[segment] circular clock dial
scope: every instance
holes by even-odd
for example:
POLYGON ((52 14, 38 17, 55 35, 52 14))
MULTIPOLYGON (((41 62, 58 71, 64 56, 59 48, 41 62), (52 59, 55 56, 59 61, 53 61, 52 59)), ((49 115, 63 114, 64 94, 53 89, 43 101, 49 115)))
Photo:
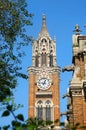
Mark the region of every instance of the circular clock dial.
POLYGON ((39 88, 45 90, 49 88, 50 87, 50 83, 48 79, 46 78, 42 78, 38 80, 37 84, 39 88))

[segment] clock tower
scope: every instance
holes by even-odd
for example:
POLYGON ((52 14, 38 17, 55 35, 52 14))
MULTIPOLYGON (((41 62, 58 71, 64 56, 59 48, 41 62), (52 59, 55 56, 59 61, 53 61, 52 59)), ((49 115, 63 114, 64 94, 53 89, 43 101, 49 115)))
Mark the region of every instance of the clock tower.
POLYGON ((56 39, 52 40, 48 32, 46 25, 46 17, 47 16, 43 15, 42 20, 42 27, 38 37, 37 40, 33 41, 32 48, 32 66, 28 68, 29 74, 29 109, 28 116, 33 118, 35 117, 41 120, 51 121, 55 121, 57 119, 61 120, 60 119, 60 106, 59 87, 60 75, 59 77, 60 71, 60 67, 56 65, 56 39))

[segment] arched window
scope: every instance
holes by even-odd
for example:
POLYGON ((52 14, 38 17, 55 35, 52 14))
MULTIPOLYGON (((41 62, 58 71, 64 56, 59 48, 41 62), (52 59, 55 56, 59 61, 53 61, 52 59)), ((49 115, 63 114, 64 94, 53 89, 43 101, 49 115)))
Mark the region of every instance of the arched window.
POLYGON ((41 120, 43 120, 43 103, 40 99, 37 103, 37 118, 41 120))
POLYGON ((53 55, 50 55, 50 67, 54 66, 53 65, 53 55))
POLYGON ((46 57, 46 53, 44 54, 42 54, 41 57, 41 62, 42 66, 45 65, 46 67, 46 59, 47 61, 46 57))
POLYGON ((44 101, 40 100, 38 100, 35 105, 36 105, 36 116, 39 120, 43 120, 50 121, 52 120, 52 116, 54 113, 53 112, 53 108, 52 110, 53 105, 52 101, 48 100, 44 101))
POLYGON ((47 42, 46 39, 41 39, 43 40, 40 42, 45 43, 47 42))
POLYGON ((51 103, 48 99, 45 103, 46 105, 46 121, 50 121, 51 119, 51 103))
POLYGON ((37 54, 35 57, 35 67, 38 67, 39 65, 39 56, 37 54))

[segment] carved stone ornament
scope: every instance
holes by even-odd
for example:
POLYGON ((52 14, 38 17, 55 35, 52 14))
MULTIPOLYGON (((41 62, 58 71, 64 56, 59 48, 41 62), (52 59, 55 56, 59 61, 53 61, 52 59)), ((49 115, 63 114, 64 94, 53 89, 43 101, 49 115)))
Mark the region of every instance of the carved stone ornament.
POLYGON ((74 71, 75 67, 74 65, 69 65, 71 66, 67 66, 62 69, 62 72, 67 71, 74 71))
POLYGON ((76 66, 75 67, 73 77, 73 79, 79 78, 77 76, 80 72, 80 67, 76 66))
POLYGON ((73 96, 82 96, 82 89, 75 89, 71 90, 72 97, 73 96))

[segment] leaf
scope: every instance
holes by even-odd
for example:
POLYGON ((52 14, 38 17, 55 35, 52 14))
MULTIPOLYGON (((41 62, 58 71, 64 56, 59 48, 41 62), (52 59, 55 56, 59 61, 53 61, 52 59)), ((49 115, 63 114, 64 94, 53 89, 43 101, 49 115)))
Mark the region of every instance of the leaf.
POLYGON ((18 114, 16 117, 18 120, 23 121, 24 121, 24 118, 22 114, 18 114))
POLYGON ((58 123, 59 121, 59 119, 57 119, 53 122, 58 123))
POLYGON ((75 124, 76 127, 80 125, 79 121, 78 123, 75 124))
POLYGON ((10 125, 6 126, 5 127, 4 125, 3 130, 8 130, 9 127, 10 129, 10 125))
POLYGON ((9 116, 10 114, 11 113, 7 110, 3 112, 2 117, 9 116))
POLYGON ((86 126, 82 126, 79 128, 83 129, 86 129, 86 126))
POLYGON ((60 126, 64 126, 64 122, 62 122, 61 121, 60 126))
POLYGON ((19 127, 21 126, 21 123, 13 120, 12 122, 12 126, 19 127))
POLYGON ((16 130, 22 130, 22 127, 17 127, 16 130))
POLYGON ((12 111, 12 105, 8 105, 7 108, 7 110, 12 111))
POLYGON ((7 98, 2 101, 4 102, 8 102, 12 99, 11 98, 7 98))

